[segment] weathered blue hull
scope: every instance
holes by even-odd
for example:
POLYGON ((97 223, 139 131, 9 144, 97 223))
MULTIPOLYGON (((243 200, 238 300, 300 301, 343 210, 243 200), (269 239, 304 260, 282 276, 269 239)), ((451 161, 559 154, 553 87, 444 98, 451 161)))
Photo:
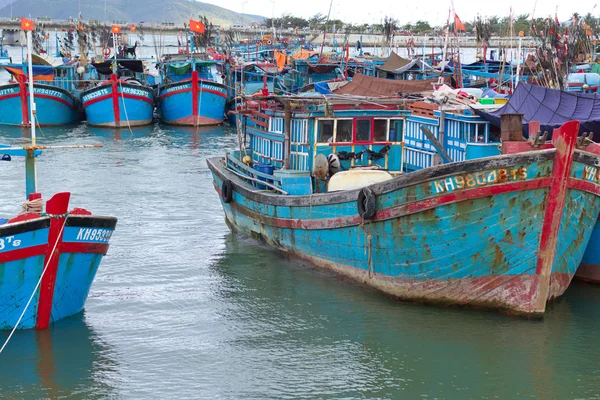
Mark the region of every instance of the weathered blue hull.
POLYGON ((195 79, 193 74, 192 79, 178 82, 166 85, 160 89, 159 100, 159 107, 162 121, 169 124, 190 126, 213 125, 221 124, 223 122, 227 97, 227 91, 225 86, 219 83, 201 80, 195 79))
POLYGON ((83 308, 99 265, 109 246, 109 241, 116 225, 116 219, 111 217, 97 217, 85 215, 74 215, 60 220, 46 216, 25 221, 0 225, 0 329, 13 329, 25 309, 28 301, 33 294, 31 302, 27 308, 18 326, 19 329, 44 328, 55 321, 80 312, 83 308))
MULTIPOLYGON (((34 86, 34 94, 36 106, 36 124, 39 126, 53 126, 70 124, 81 120, 83 116, 79 100, 74 96, 63 89, 54 86, 35 83, 34 86)), ((0 124, 26 126, 30 125, 29 91, 25 83, 14 83, 16 84, 0 85, 0 124)))
POLYGON ((299 196, 285 196, 260 191, 230 171, 222 159, 209 159, 208 164, 213 174, 215 187, 220 194, 227 222, 235 229, 252 235, 287 252, 309 260, 321 267, 328 268, 396 297, 412 301, 493 308, 526 315, 540 315, 544 313, 547 301, 562 294, 568 286, 581 260, 592 231, 593 222, 600 210, 599 184, 586 179, 585 169, 597 162, 598 156, 575 151, 573 164, 562 152, 553 149, 438 166, 405 175, 369 187, 375 195, 376 211, 373 220, 362 220, 357 211, 358 190, 299 196), (226 202, 221 190, 224 181, 230 181, 233 188, 232 202, 226 202))
POLYGON ((582 280, 595 283, 600 283, 600 220, 596 220, 593 229, 592 234, 582 260, 581 264, 577 270, 576 277, 582 280))
POLYGON ((118 81, 110 81, 110 83, 105 85, 95 87, 87 90, 82 93, 81 97, 86 116, 89 124, 95 126, 116 128, 148 125, 152 122, 155 100, 155 93, 150 87, 129 84, 118 81))

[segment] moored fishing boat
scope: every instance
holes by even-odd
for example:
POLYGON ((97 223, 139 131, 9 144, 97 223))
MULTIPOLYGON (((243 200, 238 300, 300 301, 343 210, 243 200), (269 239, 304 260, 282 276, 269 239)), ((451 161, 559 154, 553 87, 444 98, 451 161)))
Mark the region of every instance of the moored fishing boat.
POLYGON ((224 119, 227 96, 227 87, 223 84, 217 83, 214 79, 211 69, 217 62, 209 60, 202 60, 186 59, 181 61, 171 60, 164 63, 159 67, 163 77, 163 83, 159 88, 159 108, 162 121, 168 124, 191 126, 214 125, 221 124, 224 119))
MULTIPOLYGON (((116 218, 96 216, 84 209, 78 208, 69 210, 70 192, 56 193, 44 206, 41 194, 36 191, 35 157, 39 155, 41 149, 52 148, 36 145, 35 123, 31 125, 32 145, 20 148, 12 148, 8 146, 0 146, 3 161, 11 161, 14 156, 25 156, 25 175, 26 201, 23 205, 23 211, 16 217, 0 221, 0 269, 3 273, 0 283, 0 329, 34 328, 45 329, 53 322, 80 312, 83 308, 98 267, 109 246, 109 242, 117 222, 116 218)), ((31 49, 31 30, 27 34, 29 51, 31 49)), ((31 109, 36 109, 33 95, 30 99, 31 109)), ((58 146, 63 147, 91 147, 87 146, 58 146)))
MULTIPOLYGON (((258 115, 246 114, 250 146, 223 157, 209 159, 208 164, 228 222, 232 228, 257 237, 282 250, 354 279, 398 298, 422 302, 491 308, 524 315, 543 315, 549 300, 559 296, 566 290, 580 262, 594 225, 588 219, 600 211, 600 186, 586 174, 600 160, 598 148, 590 144, 582 150, 575 148, 580 123, 571 121, 555 131, 553 139, 556 146, 516 141, 521 152, 434 166, 406 174, 393 174, 402 170, 402 153, 393 149, 403 138, 390 141, 391 126, 400 127, 389 111, 374 111, 356 101, 348 107, 315 107, 311 117, 307 109, 292 109, 289 101, 283 111, 270 103, 258 115), (354 146, 354 151, 339 150, 345 146, 354 146)), ((511 148, 507 137, 502 149, 511 148)))
POLYGON ((121 29, 113 25, 113 32, 114 60, 100 63, 92 64, 94 70, 98 76, 111 77, 101 80, 97 85, 82 92, 81 98, 89 125, 96 126, 114 128, 130 127, 147 125, 152 122, 155 102, 155 94, 153 89, 147 84, 143 62, 135 59, 117 59, 117 35, 121 29))
MULTIPOLYGON (((32 65, 33 81, 33 92, 37 99, 37 108, 34 117, 38 126, 48 126, 65 125, 82 120, 83 114, 79 100, 72 90, 73 83, 77 81, 76 72, 76 65, 51 66, 47 65, 32 65)), ((0 85, 0 124, 27 126, 31 124, 29 105, 29 90, 27 82, 27 65, 6 64, 0 66, 5 69, 15 78, 16 82, 0 85)))
POLYGON ((89 124, 93 126, 116 128, 122 128, 147 125, 152 123, 155 100, 155 95, 153 89, 134 78, 126 77, 119 77, 115 74, 111 74, 109 79, 102 81, 95 86, 82 92, 81 97, 83 106, 89 124))

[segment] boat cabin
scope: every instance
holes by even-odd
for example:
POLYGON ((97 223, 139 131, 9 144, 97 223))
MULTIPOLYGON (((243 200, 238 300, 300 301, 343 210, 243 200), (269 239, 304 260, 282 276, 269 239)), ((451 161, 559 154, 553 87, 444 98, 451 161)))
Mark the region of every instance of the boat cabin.
MULTIPOLYGON (((327 101, 297 97, 281 97, 274 100, 255 101, 247 99, 245 109, 241 110, 245 147, 228 155, 228 165, 238 173, 248 177, 261 187, 290 194, 306 194, 331 191, 329 184, 337 172, 349 171, 384 171, 388 177, 448 162, 454 162, 500 154, 499 144, 490 133, 489 122, 465 110, 438 110, 431 106, 425 114, 419 107, 405 107, 405 103, 397 99, 374 105, 372 101, 359 98, 327 101), (428 129, 437 144, 429 140, 421 127, 428 129)), ((372 172, 359 172, 358 175, 373 174, 372 172)), ((349 186, 337 185, 340 190, 349 186)))

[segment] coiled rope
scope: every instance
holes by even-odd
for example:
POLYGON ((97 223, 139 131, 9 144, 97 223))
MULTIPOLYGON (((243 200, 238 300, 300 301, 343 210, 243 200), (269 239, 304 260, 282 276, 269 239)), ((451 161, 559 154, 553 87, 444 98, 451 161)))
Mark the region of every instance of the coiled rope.
POLYGON ((23 214, 28 212, 41 213, 42 213, 43 209, 43 200, 40 198, 32 200, 28 200, 22 203, 22 210, 20 214, 23 214))

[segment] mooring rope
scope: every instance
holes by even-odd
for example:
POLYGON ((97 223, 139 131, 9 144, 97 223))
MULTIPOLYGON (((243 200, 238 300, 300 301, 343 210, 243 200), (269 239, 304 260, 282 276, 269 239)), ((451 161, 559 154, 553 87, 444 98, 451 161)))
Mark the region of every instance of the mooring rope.
POLYGON ((133 134, 128 116, 125 103, 125 100, 124 96, 121 82, 119 80, 119 86, 121 94, 122 101, 126 119, 127 120, 128 128, 130 132, 131 135, 134 135, 133 134))
MULTIPOLYGON (((11 339, 14 333, 18 327, 39 287, 41 283, 48 266, 53 257, 55 251, 59 242, 65 226, 66 224, 66 218, 65 218, 62 225, 59 233, 52 249, 51 255, 45 265, 38 281, 27 303, 15 325, 4 343, 0 349, 0 354, 1 354, 11 339)), ((49 215, 52 219, 53 215, 49 215)))

